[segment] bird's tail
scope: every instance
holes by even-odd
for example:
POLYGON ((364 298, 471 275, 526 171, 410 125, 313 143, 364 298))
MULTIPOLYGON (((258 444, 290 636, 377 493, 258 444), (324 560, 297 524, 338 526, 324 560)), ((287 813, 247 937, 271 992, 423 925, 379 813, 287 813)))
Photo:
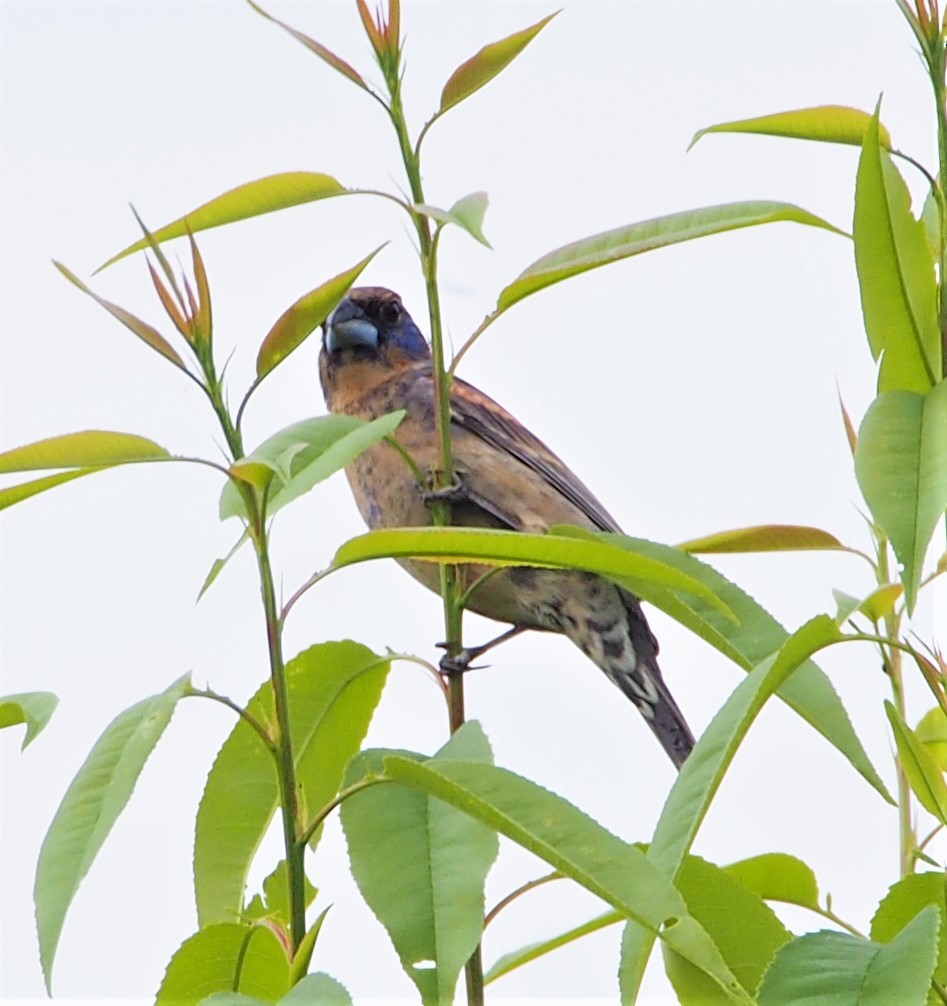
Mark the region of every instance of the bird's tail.
POLYGON ((695 739, 681 711, 664 681, 657 661, 658 643, 650 629, 638 599, 624 590, 620 590, 627 617, 628 631, 635 656, 634 667, 621 674, 610 675, 621 690, 634 702, 676 767, 680 768, 694 746, 695 739))

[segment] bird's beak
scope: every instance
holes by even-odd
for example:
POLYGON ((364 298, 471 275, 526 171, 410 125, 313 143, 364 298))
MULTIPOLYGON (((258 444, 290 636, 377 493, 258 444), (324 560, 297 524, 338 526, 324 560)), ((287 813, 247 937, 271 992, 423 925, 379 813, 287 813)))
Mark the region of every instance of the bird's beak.
POLYGON ((361 346, 376 348, 378 343, 378 329, 366 317, 361 308, 349 298, 345 298, 335 308, 324 324, 324 343, 326 350, 330 354, 343 349, 361 346))

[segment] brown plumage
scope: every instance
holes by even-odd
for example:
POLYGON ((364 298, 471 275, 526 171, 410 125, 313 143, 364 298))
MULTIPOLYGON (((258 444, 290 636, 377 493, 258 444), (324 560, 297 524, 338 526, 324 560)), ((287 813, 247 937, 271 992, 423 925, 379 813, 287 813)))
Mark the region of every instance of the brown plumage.
MULTIPOLYGON (((519 627, 560 632, 580 647, 636 705, 676 766, 680 767, 693 745, 693 736, 662 678, 657 662, 658 646, 636 597, 605 579, 585 572, 516 567, 496 573, 472 595, 470 608, 487 617, 519 627)), ((569 524, 593 530, 620 531, 616 522, 569 468, 511 415, 473 386, 455 378, 451 387, 452 451, 463 496, 451 506, 452 524, 540 532, 555 524, 569 524)), ((325 323, 319 375, 329 410, 371 419, 400 408, 407 413, 394 435, 424 471, 433 471, 438 462, 432 366, 428 345, 394 293, 381 287, 354 288, 325 323)), ((390 446, 381 442, 362 454, 345 470, 361 514, 371 529, 430 525, 430 509, 406 461, 390 446)), ((434 564, 407 560, 401 564, 427 588, 439 590, 439 574, 434 564)), ((460 569, 466 584, 472 583, 486 568, 472 564, 460 569)))

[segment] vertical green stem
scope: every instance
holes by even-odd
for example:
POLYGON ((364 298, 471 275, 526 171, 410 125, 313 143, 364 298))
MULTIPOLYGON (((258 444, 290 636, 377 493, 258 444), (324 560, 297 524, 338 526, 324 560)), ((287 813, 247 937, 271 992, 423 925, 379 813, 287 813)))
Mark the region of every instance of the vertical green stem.
MULTIPOLYGON (((415 214, 414 220, 417 233, 429 309, 435 404, 435 415, 438 444, 438 468, 433 474, 434 489, 452 486, 454 479, 450 411, 450 377, 445 368, 443 332, 437 278, 437 255, 439 231, 432 232, 429 217, 415 214)), ((391 100, 389 111, 397 136, 413 199, 418 204, 425 202, 417 149, 411 145, 400 95, 400 78, 396 67, 386 78, 391 100)), ((443 564, 440 568, 440 586, 444 606, 445 640, 448 654, 455 655, 462 650, 462 616, 456 567, 443 564)), ((468 1006, 484 1006, 484 986, 481 950, 479 944, 465 966, 465 974, 468 1006)), ((465 722, 464 684, 462 674, 453 674, 448 681, 448 702, 451 734, 455 733, 465 722)), ((436 526, 450 525, 451 520, 450 504, 439 500, 432 508, 432 518, 436 526)))
MULTIPOLYGON (((927 59, 934 95, 938 142, 939 168, 938 182, 942 193, 947 179, 947 85, 945 81, 945 52, 944 39, 939 25, 932 24, 930 37, 927 48, 927 59)), ((945 211, 945 202, 942 197, 938 202, 940 213, 940 324, 942 343, 942 376, 947 378, 947 299, 944 295, 945 281, 947 277, 947 215, 945 211)))
MULTIPOLYGON (((912 793, 902 760, 896 752, 895 758, 899 823, 899 876, 903 878, 913 873, 915 860, 914 855, 918 840, 913 826, 912 815, 913 806, 912 793)), ((890 679, 893 702, 902 720, 907 719, 903 685, 902 666, 902 655, 900 649, 890 646, 882 646, 882 652, 885 670, 890 679)), ((889 557, 887 540, 879 535, 878 546, 878 584, 889 583, 889 557)), ((900 616, 892 610, 885 617, 885 634, 889 639, 898 640, 900 632, 900 616)))

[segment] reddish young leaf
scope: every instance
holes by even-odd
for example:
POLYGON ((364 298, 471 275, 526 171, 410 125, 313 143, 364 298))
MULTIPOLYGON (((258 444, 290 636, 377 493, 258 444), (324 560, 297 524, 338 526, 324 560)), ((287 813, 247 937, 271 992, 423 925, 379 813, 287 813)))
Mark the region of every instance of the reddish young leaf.
POLYGON ((380 29, 381 17, 379 13, 379 22, 376 23, 369 10, 365 0, 356 0, 359 14, 371 44, 376 55, 380 57, 386 50, 386 41, 380 29))
POLYGON ((190 342, 191 336, 186 320, 172 297, 160 279, 152 263, 148 260, 147 264, 154 287, 166 312, 181 335, 190 342))
POLYGON ((192 253, 192 266, 197 287, 197 309, 194 314, 193 321, 195 336, 195 340, 210 343, 212 335, 212 314, 210 292, 207 276, 203 261, 193 235, 188 234, 192 253))

